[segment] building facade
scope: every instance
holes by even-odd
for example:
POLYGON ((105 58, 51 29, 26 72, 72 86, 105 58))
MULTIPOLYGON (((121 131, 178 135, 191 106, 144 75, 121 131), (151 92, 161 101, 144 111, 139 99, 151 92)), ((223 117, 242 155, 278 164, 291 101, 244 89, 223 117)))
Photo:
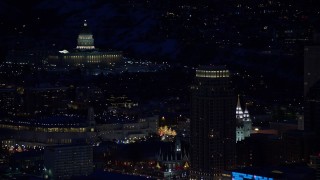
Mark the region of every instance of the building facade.
POLYGON ((319 180, 320 178, 320 153, 317 155, 311 155, 310 158, 310 164, 309 164, 311 168, 315 169, 316 172, 315 177, 316 175, 316 180, 319 180))
MULTIPOLYGON (((71 115, 67 116, 54 116, 38 118, 29 118, 13 120, 9 119, 0 120, 0 130, 8 130, 8 137, 16 141, 17 144, 24 144, 29 147, 36 145, 44 146, 49 145, 72 144, 80 141, 92 144, 97 142, 101 139, 110 141, 117 140, 122 141, 125 143, 130 143, 145 137, 151 134, 156 134, 158 129, 158 115, 141 118, 138 121, 132 122, 99 124, 95 122, 93 108, 89 108, 87 119, 85 119, 71 115)), ((2 144, 10 147, 11 143, 9 141, 2 144)))
POLYGON ((243 112, 240 101, 240 97, 238 95, 238 100, 236 110, 236 118, 237 122, 236 129, 236 142, 241 141, 248 137, 250 137, 251 132, 252 128, 252 122, 246 105, 246 107, 244 112, 243 112))
POLYGON ((320 91, 320 81, 319 81, 313 85, 309 90, 307 97, 305 101, 304 123, 304 129, 306 130, 315 132, 318 135, 320 135, 320 91))
POLYGON ((304 48, 304 96, 306 97, 309 92, 310 88, 315 85, 316 82, 320 80, 320 70, 319 72, 320 64, 320 59, 319 61, 320 53, 320 46, 315 46, 308 46, 304 48))
POLYGON ((48 56, 48 63, 50 64, 61 65, 72 65, 76 66, 89 65, 109 65, 117 62, 121 60, 123 56, 121 51, 99 51, 99 50, 95 48, 93 35, 91 33, 86 21, 85 20, 81 31, 78 36, 76 49, 72 51, 64 50, 54 54, 48 56))
POLYGON ((170 147, 169 149, 160 149, 160 150, 157 156, 157 166, 156 164, 157 169, 161 172, 163 178, 166 179, 176 178, 177 179, 186 179, 187 177, 187 172, 189 169, 189 154, 188 154, 186 149, 182 144, 179 137, 176 137, 174 145, 174 147, 170 147))
POLYGON ((74 176, 86 176, 90 175, 93 171, 93 150, 92 146, 88 145, 67 145, 63 146, 49 146, 45 149, 44 156, 45 175, 45 177, 55 179, 68 179, 74 176))
POLYGON ((191 168, 190 175, 191 179, 216 179, 220 178, 224 170, 235 168, 235 160, 236 136, 235 132, 236 126, 236 114, 234 110, 236 106, 236 100, 230 80, 230 72, 223 66, 205 66, 196 70, 196 76, 193 84, 191 87, 191 151, 190 155, 191 161, 191 168))

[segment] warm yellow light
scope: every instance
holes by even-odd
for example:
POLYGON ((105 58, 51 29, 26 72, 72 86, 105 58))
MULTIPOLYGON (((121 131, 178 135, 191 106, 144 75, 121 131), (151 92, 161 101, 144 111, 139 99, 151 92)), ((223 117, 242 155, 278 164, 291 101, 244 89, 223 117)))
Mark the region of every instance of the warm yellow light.
POLYGON ((168 135, 172 136, 176 136, 176 131, 170 128, 167 127, 169 126, 161 126, 163 127, 159 127, 158 132, 159 135, 161 136, 168 135))

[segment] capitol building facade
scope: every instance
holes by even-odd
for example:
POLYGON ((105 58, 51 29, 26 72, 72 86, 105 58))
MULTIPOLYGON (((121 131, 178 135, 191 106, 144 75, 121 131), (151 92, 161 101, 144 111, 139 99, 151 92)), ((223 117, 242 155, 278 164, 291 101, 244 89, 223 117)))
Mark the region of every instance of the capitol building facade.
POLYGON ((76 66, 87 65, 109 65, 115 63, 119 61, 123 58, 122 51, 100 51, 94 47, 94 39, 92 34, 88 26, 86 21, 85 20, 81 31, 79 35, 78 36, 76 49, 72 51, 64 50, 58 52, 54 54, 48 56, 48 63, 50 64, 61 65, 72 65, 76 66))

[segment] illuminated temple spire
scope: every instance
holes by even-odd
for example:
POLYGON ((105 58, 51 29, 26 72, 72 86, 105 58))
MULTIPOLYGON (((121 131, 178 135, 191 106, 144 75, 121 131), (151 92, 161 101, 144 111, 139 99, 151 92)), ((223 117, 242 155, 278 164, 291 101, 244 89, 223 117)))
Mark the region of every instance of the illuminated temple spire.
POLYGON ((238 95, 238 100, 236 110, 236 118, 238 119, 242 119, 243 117, 243 111, 241 107, 240 100, 240 95, 238 95))
POLYGON ((243 120, 246 121, 251 121, 249 113, 247 107, 247 103, 245 109, 243 116, 243 120))
POLYGON ((94 39, 92 34, 89 28, 86 20, 84 20, 84 23, 81 31, 78 37, 77 42, 78 43, 76 49, 83 50, 91 50, 95 49, 94 44, 94 39))

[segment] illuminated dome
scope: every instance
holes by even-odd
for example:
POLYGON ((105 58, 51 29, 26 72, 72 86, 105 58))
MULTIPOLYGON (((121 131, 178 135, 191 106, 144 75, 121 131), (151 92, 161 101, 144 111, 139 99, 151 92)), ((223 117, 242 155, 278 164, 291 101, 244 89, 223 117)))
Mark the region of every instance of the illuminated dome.
POLYGON ((77 44, 76 48, 72 51, 63 50, 55 53, 56 54, 49 55, 48 59, 48 63, 53 64, 60 66, 70 65, 74 66, 95 65, 99 66, 101 65, 105 66, 107 65, 111 65, 119 61, 123 58, 122 51, 99 51, 99 49, 96 49, 94 45, 94 39, 92 34, 88 26, 87 21, 84 21, 82 28, 77 39, 77 44))
POLYGON ((87 23, 85 19, 84 22, 84 23, 81 31, 78 37, 77 41, 78 43, 76 48, 80 50, 91 50, 95 49, 94 44, 94 39, 92 33, 90 31, 89 26, 88 28, 87 23))

